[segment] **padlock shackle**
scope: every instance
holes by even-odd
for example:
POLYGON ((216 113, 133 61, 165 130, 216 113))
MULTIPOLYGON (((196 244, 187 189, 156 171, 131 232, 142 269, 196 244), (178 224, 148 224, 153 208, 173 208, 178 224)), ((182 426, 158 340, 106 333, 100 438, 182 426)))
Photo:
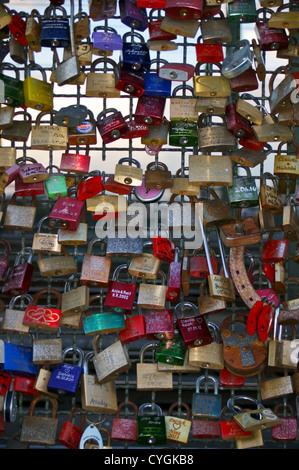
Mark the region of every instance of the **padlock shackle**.
MULTIPOLYGON (((190 420, 191 418, 191 410, 188 404, 184 402, 182 402, 181 401, 180 406, 186 409, 187 414, 186 416, 186 420, 190 420)), ((174 402, 170 407, 168 411, 168 415, 171 416, 171 414, 174 408, 179 407, 179 402, 174 402)))
POLYGON ((139 356, 140 363, 143 363, 144 361, 144 356, 146 351, 150 349, 155 350, 157 347, 158 346, 154 343, 147 343, 140 349, 139 356))
MULTIPOLYGON (((187 90, 191 91, 192 97, 195 97, 194 92, 194 88, 189 85, 179 85, 174 88, 172 93, 172 97, 176 97, 177 90, 178 91, 182 89, 183 91, 187 90)), ((180 98, 186 98, 185 92, 180 98)))
POLYGON ((116 419, 119 419, 120 417, 120 412, 123 407, 129 407, 129 406, 133 408, 134 410, 134 418, 136 421, 138 414, 138 408, 136 404, 134 402, 130 401, 124 401, 119 404, 118 409, 116 415, 116 419))
POLYGON ((218 227, 216 231, 220 253, 221 258, 224 272, 225 277, 228 278, 230 277, 228 271, 226 261, 224 254, 223 245, 221 238, 220 237, 219 231, 218 227))
POLYGON ((214 394, 217 395, 218 393, 218 381, 215 376, 210 375, 204 376, 206 375, 203 375, 199 377, 198 378, 196 381, 196 393, 199 393, 200 391, 200 386, 201 382, 205 380, 208 382, 209 380, 213 382, 214 384, 214 394))
MULTIPOLYGON (((238 396, 230 397, 227 402, 227 406, 231 412, 235 415, 239 413, 240 412, 235 410, 235 405, 232 403, 238 400, 242 400, 250 402, 256 404, 258 408, 264 408, 264 406, 258 402, 258 400, 251 397, 243 396, 244 395, 240 395, 238 396)), ((242 409, 241 407, 241 411, 242 413, 242 409)))
POLYGON ((9 309, 13 309, 17 300, 20 299, 24 298, 28 300, 28 306, 32 301, 33 297, 29 294, 25 293, 27 294, 24 294, 13 297, 12 298, 9 303, 9 309))
POLYGON ((82 367, 83 366, 84 356, 84 352, 80 347, 76 346, 77 347, 70 346, 66 348, 65 348, 62 353, 62 360, 64 363, 64 360, 67 354, 71 353, 69 352, 78 353, 79 357, 78 366, 82 367))
POLYGON ((204 229, 202 220, 200 216, 198 218, 201 231, 202 235, 203 243, 206 256, 206 257, 208 268, 210 275, 213 275, 214 273, 210 255, 209 248, 206 236, 204 229))
POLYGON ((130 167, 132 162, 133 163, 138 167, 136 168, 141 168, 140 162, 137 160, 133 158, 128 157, 125 157, 121 158, 118 162, 118 164, 123 164, 121 163, 128 162, 129 164, 130 167))
POLYGON ((144 409, 147 408, 156 409, 158 413, 158 416, 162 416, 163 415, 161 407, 155 403, 145 403, 141 405, 138 410, 138 416, 143 416, 144 409))

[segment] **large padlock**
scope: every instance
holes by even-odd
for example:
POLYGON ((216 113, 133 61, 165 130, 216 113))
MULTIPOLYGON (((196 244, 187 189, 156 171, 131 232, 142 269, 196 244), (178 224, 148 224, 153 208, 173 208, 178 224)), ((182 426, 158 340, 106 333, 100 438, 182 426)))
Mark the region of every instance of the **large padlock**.
POLYGON ((132 442, 137 442, 137 422, 138 408, 136 404, 130 401, 125 401, 121 403, 120 402, 116 416, 113 420, 112 423, 111 438, 115 440, 125 441, 132 442), (131 407, 132 407, 134 412, 133 418, 129 418, 127 410, 126 417, 120 417, 121 409, 131 407))
POLYGON ((174 309, 174 313, 177 318, 176 322, 179 330, 183 338, 186 348, 193 348, 197 346, 203 346, 212 342, 213 338, 210 332, 206 321, 204 317, 199 315, 196 305, 191 302, 185 301, 181 307, 180 303, 176 305, 174 309), (190 308, 193 315, 184 316, 184 312, 190 310, 190 308), (180 312, 181 317, 178 317, 178 312, 180 312))
POLYGON ((219 63, 215 64, 219 69, 220 76, 212 75, 201 75, 201 68, 203 64, 200 62, 198 62, 195 67, 195 74, 193 78, 194 94, 196 97, 221 98, 227 98, 231 93, 231 88, 229 80, 221 74, 221 68, 219 63))
POLYGON ((25 69, 25 79, 23 83, 24 89, 24 105, 30 108, 45 112, 49 111, 53 109, 53 97, 52 84, 47 82, 46 74, 43 68, 37 64, 32 63, 27 65, 25 69), (32 77, 31 74, 34 69, 38 70, 42 76, 42 80, 32 77))
POLYGON ((91 351, 84 355, 83 366, 83 373, 81 376, 81 394, 82 410, 99 413, 114 414, 118 411, 116 388, 114 379, 102 384, 98 382, 96 374, 89 371, 89 362, 92 362, 95 352, 91 351))
POLYGON ((43 47, 55 48, 59 47, 64 48, 69 46, 70 42, 70 28, 69 21, 67 17, 67 12, 63 7, 59 6, 50 5, 45 9, 43 17, 41 23, 41 37, 40 39, 42 48, 43 47), (55 11, 59 11, 62 15, 57 15, 55 11))
POLYGON ((0 77, 2 81, 4 88, 4 101, 8 106, 15 107, 22 106, 24 103, 24 91, 22 79, 21 81, 19 71, 13 64, 2 62, 0 65, 0 77), (15 77, 13 77, 3 74, 4 69, 13 70, 15 74, 15 77))
POLYGON ((115 87, 116 73, 116 69, 117 65, 116 62, 109 58, 99 58, 92 62, 91 66, 90 71, 87 75, 86 84, 86 96, 94 97, 115 98, 120 98, 120 90, 115 87), (101 63, 104 63, 105 72, 96 72, 96 66, 101 63), (113 71, 112 74, 107 68, 107 64, 111 64, 113 71))
POLYGON ((137 426, 138 432, 137 443, 141 445, 162 445, 166 444, 166 432, 165 419, 163 415, 162 409, 156 404, 149 403, 145 403, 139 407, 137 419, 137 426), (149 416, 144 416, 144 409, 149 408, 153 411, 149 416), (155 415, 152 415, 154 411, 155 415))
POLYGON ((288 126, 277 123, 273 117, 269 114, 264 117, 261 125, 252 124, 252 130, 254 135, 259 142, 270 142, 285 141, 292 140, 293 136, 288 126))
POLYGON ((17 256, 13 267, 10 267, 7 272, 6 278, 3 285, 2 292, 5 296, 12 297, 25 294, 29 292, 34 271, 34 266, 32 263, 33 253, 31 248, 25 248, 24 253, 20 252, 17 256), (23 256, 27 255, 27 261, 22 262, 23 256))
POLYGON ((233 48, 229 55, 224 59, 222 64, 221 71, 224 77, 228 79, 231 79, 238 76, 244 72, 252 66, 253 58, 253 53, 250 48, 250 44, 247 39, 243 39, 236 44, 233 48))
POLYGON ((104 305, 109 307, 113 307, 113 310, 123 312, 121 313, 130 314, 133 307, 137 284, 134 282, 126 283, 128 282, 121 282, 119 279, 119 275, 121 270, 128 270, 127 265, 123 264, 118 266, 114 271, 112 279, 109 283, 104 305))
POLYGON ((45 330, 52 330, 56 331, 58 330, 61 318, 61 296, 60 292, 55 289, 51 289, 49 293, 53 294, 57 299, 57 303, 56 308, 51 307, 46 305, 45 306, 37 305, 37 303, 40 297, 48 293, 48 289, 41 289, 34 296, 31 304, 27 306, 24 316, 23 320, 23 324, 35 328, 45 330))
POLYGON ((218 392, 218 382, 217 378, 211 375, 206 376, 202 374, 196 381, 196 389, 194 393, 192 399, 192 416, 198 418, 211 419, 215 420, 220 418, 221 412, 221 396, 218 392), (209 388, 208 387, 208 383, 209 379, 214 385, 214 393, 201 393, 200 390, 201 384, 206 381, 205 387, 209 388))
POLYGON ((99 352, 98 344, 101 335, 95 335, 93 339, 93 347, 95 354, 93 358, 93 362, 96 373, 97 379, 100 384, 104 384, 108 382, 130 369, 131 363, 126 345, 123 345, 120 340, 117 340, 109 346, 99 352))
POLYGON ((58 427, 58 421, 57 414, 58 404, 56 399, 52 397, 48 397, 52 407, 52 417, 34 416, 35 407, 38 401, 47 399, 45 395, 40 395, 32 399, 30 406, 28 415, 24 416, 20 439, 20 441, 29 445, 46 446, 55 446, 58 427))
POLYGON ((81 284, 89 286, 98 286, 107 287, 108 285, 111 266, 112 261, 110 257, 95 255, 92 254, 92 250, 95 244, 102 241, 99 239, 93 239, 88 245, 87 252, 84 256, 82 265, 80 281, 81 284))
POLYGON ((58 235, 53 233, 47 233, 41 232, 43 221, 48 220, 48 216, 43 216, 39 221, 36 233, 34 235, 32 245, 32 249, 35 253, 39 252, 46 253, 61 253, 61 246, 58 241, 58 235))
POLYGON ((155 391, 168 391, 173 389, 173 373, 169 371, 162 372, 158 370, 157 362, 145 362, 145 352, 149 349, 154 349, 154 343, 147 343, 140 351, 140 361, 137 365, 136 370, 136 389, 140 391, 146 391, 144 390, 155 391))
POLYGON ((96 124, 104 144, 107 144, 116 140, 122 137, 128 130, 128 126, 121 112, 114 108, 109 108, 104 111, 100 112, 96 120, 96 124))
POLYGON ((48 383, 48 390, 53 393, 57 393, 61 395, 74 395, 80 383, 81 374, 83 373, 83 367, 84 353, 82 349, 77 346, 75 348, 71 346, 63 350, 62 357, 62 363, 54 366, 51 376, 48 383), (78 356, 78 360, 77 365, 67 362, 65 362, 66 355, 72 352, 74 361, 74 357, 78 356))
MULTIPOLYGON (((195 155, 189 155, 189 182, 201 186, 232 186, 233 182, 233 171, 232 162, 229 155, 221 155, 205 154, 195 155)), ((199 144, 209 147, 214 151, 218 145, 224 149, 226 142, 225 129, 223 129, 222 137, 220 130, 223 126, 219 126, 219 130, 216 137, 217 126, 199 129, 200 132, 199 137, 199 144)), ((227 140, 227 144, 229 147, 229 143, 227 140)), ((205 150, 209 151, 207 147, 205 150)))
POLYGON ((289 10, 291 11, 281 13, 283 9, 289 8, 289 4, 287 3, 288 4, 283 4, 279 6, 276 12, 272 12, 271 16, 269 20, 269 26, 273 27, 290 29, 297 28, 298 22, 298 15, 296 11, 292 12, 290 8, 289 10))
POLYGON ((164 309, 166 300, 166 295, 167 289, 165 272, 159 271, 159 274, 162 278, 162 283, 158 284, 154 281, 156 283, 149 283, 144 280, 149 278, 144 278, 142 283, 139 284, 139 287, 137 299, 137 306, 144 308, 159 309, 164 309))
MULTIPOLYGON (((232 134, 227 128, 223 116, 220 116, 223 123, 221 124, 214 121, 211 125, 205 126, 203 122, 209 115, 203 114, 199 115, 198 130, 198 144, 201 152, 205 152, 218 151, 222 152, 231 151, 235 149, 236 145, 236 139, 232 134)), ((216 115, 211 116, 214 118, 216 115)))
MULTIPOLYGON (((93 314, 89 313, 89 309, 85 311, 82 323, 85 335, 97 335, 117 333, 125 328, 124 316, 121 312, 113 311, 103 311, 103 306, 98 306, 100 312, 93 314)), ((101 300, 102 296, 101 295, 97 295, 90 298, 89 305, 96 300, 101 300)))

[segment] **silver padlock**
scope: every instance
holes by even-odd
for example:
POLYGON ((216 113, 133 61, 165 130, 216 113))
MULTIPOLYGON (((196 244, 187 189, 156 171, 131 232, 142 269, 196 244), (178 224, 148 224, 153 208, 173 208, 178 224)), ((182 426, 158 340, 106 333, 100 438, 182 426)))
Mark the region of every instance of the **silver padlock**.
POLYGON ((253 53, 250 48, 250 44, 248 40, 245 39, 240 41, 231 49, 231 53, 225 57, 223 61, 221 70, 222 74, 225 78, 230 79, 235 77, 246 71, 248 68, 252 66, 253 58, 253 53))

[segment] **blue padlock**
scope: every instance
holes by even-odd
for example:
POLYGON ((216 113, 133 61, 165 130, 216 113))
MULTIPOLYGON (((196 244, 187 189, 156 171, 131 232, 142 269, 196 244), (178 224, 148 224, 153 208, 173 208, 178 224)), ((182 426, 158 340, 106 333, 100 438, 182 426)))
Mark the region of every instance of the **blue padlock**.
MULTIPOLYGON (((158 71, 150 70, 144 73, 144 94, 148 96, 154 96, 171 97, 171 89, 172 85, 170 80, 168 80, 159 77, 158 71)), ((163 62, 167 63, 167 61, 160 59, 155 59, 151 61, 151 66, 155 62, 163 62)))
MULTIPOLYGON (((192 402, 192 416, 205 419, 219 419, 221 414, 221 396, 218 392, 218 381, 215 376, 209 375, 207 376, 203 375, 196 380, 196 390, 193 395, 192 402), (201 381, 211 380, 214 384, 214 393, 200 393, 200 387, 201 381)), ((207 382, 205 386, 208 386, 207 382)))
POLYGON ((133 32, 135 33, 125 33, 123 36, 122 61, 123 66, 123 70, 126 70, 136 72, 149 71, 151 63, 149 50, 145 43, 144 39, 139 33, 133 32), (136 42, 133 42, 133 37, 137 37, 140 39, 140 43, 136 42), (130 35, 132 42, 127 42, 127 38, 130 35))
POLYGON ((137 6, 137 0, 119 0, 120 19, 122 23, 131 28, 142 32, 146 30, 148 26, 148 20, 147 15, 146 8, 141 7, 137 6))
POLYGON ((22 345, 10 343, 4 343, 4 363, 2 369, 3 371, 8 372, 19 375, 26 376, 37 376, 39 370, 39 366, 33 363, 33 347, 29 346, 22 345))
POLYGON ((63 350, 62 356, 63 362, 66 355, 71 352, 76 353, 79 357, 78 365, 74 365, 69 363, 64 362, 55 366, 53 370, 47 386, 48 391, 60 394, 70 395, 74 395, 79 384, 80 379, 83 369, 84 353, 82 349, 78 347, 74 348, 72 346, 67 348, 63 350))
POLYGON ((41 31, 40 42, 42 47, 46 47, 55 48, 59 47, 62 48, 67 48, 70 44, 70 29, 69 22, 66 11, 63 7, 56 7, 53 5, 51 5, 45 9, 43 17, 41 21, 41 31), (62 15, 56 15, 56 10, 60 10, 62 13, 62 15))
POLYGON ((98 26, 94 28, 92 35, 93 48, 95 49, 111 51, 118 50, 122 50, 123 44, 122 37, 117 32, 114 28, 102 26, 98 26))

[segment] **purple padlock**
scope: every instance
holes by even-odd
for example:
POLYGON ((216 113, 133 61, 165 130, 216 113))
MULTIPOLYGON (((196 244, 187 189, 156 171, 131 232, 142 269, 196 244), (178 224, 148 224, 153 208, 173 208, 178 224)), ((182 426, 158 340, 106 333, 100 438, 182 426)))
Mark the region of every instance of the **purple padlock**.
POLYGON ((78 347, 74 348, 72 346, 65 349, 62 354, 62 360, 64 361, 66 355, 70 352, 77 353, 79 356, 79 360, 78 365, 74 365, 69 363, 64 362, 55 366, 48 382, 48 391, 55 393, 69 395, 74 395, 78 386, 83 369, 84 353, 82 349, 78 347))
POLYGON ((122 23, 131 28, 140 31, 145 31, 148 27, 148 20, 147 15, 146 8, 140 7, 137 6, 137 0, 119 0, 120 19, 122 23))
POLYGON ((98 26, 94 28, 92 35, 93 48, 96 49, 112 51, 117 50, 122 50, 123 44, 122 37, 118 34, 116 30, 110 27, 98 26))
POLYGON ((145 185, 145 178, 144 177, 142 181, 142 185, 134 188, 134 193, 137 199, 142 202, 153 202, 158 200, 162 197, 164 193, 164 189, 147 188, 145 185))

